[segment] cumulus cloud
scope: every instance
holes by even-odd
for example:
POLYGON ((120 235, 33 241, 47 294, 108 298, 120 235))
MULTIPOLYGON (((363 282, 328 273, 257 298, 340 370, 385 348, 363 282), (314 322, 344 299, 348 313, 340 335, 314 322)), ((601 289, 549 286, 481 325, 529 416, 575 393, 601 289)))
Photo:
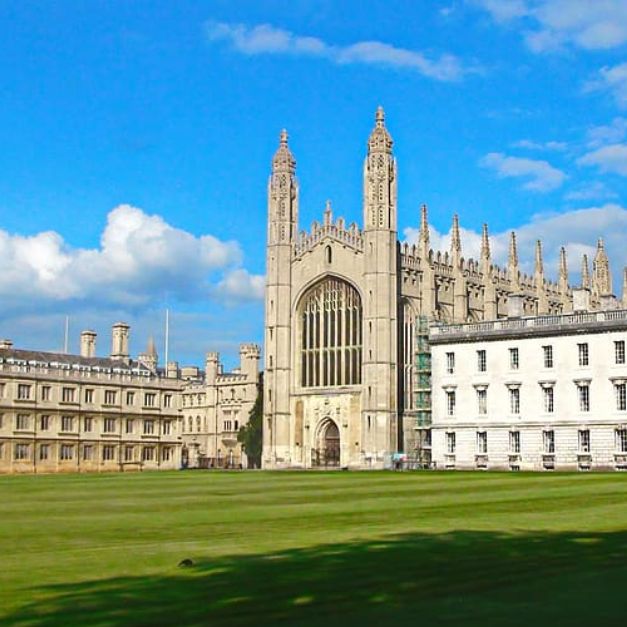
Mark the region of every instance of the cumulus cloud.
POLYGON ((495 171, 499 178, 523 178, 528 180, 522 185, 524 189, 539 192, 548 192, 561 186, 567 177, 565 173, 549 164, 548 161, 508 156, 501 153, 492 152, 488 154, 479 161, 481 166, 495 171))
POLYGON ((522 28, 527 45, 533 51, 538 53, 553 51, 569 45, 591 50, 598 50, 615 48, 627 43, 627 4, 622 0, 474 0, 474 4, 478 5, 488 12, 496 22, 503 23, 522 19, 524 24, 522 28))
POLYGON ((223 297, 229 302, 236 302, 250 300, 263 300, 265 291, 265 276, 251 274, 246 270, 242 268, 238 268, 228 272, 217 285, 216 292, 218 295, 223 297))
POLYGON ((606 199, 617 198, 618 194, 611 190, 602 181, 594 181, 581 184, 564 196, 565 199, 573 201, 580 200, 602 200, 606 199))
MULTIPOLYGON (((627 255, 624 242, 624 234, 627 230, 627 208, 617 204, 609 203, 601 206, 584 208, 557 214, 539 214, 516 229, 519 258, 523 270, 529 273, 533 271, 536 239, 542 240, 546 275, 556 278, 557 274, 560 247, 564 245, 567 251, 571 284, 576 284, 579 280, 582 254, 587 253, 590 259, 595 255, 597 237, 603 237, 610 260, 613 273, 615 289, 619 291, 622 284, 622 269, 627 263, 627 255)), ((491 251, 493 261, 501 266, 507 263, 510 230, 490 234, 491 251)), ((464 257, 478 259, 481 245, 481 233, 462 227, 460 228, 464 257)), ((434 250, 450 250, 451 233, 442 233, 430 228, 431 246, 434 250)), ((404 230, 405 239, 411 244, 418 241, 419 229, 411 227, 404 230)))
POLYGON ((627 144, 611 144, 613 145, 604 146, 588 153, 578 159, 577 163, 581 165, 597 166, 602 172, 620 174, 618 175, 627 176, 627 144))
POLYGON ((609 125, 601 125, 590 128, 587 133, 587 143, 590 148, 594 148, 602 145, 620 143, 627 135, 627 118, 615 117, 609 125))
POLYGON ((323 58, 338 64, 363 64, 402 69, 412 70, 430 78, 441 81, 455 81, 460 79, 467 73, 478 69, 464 67, 458 58, 449 54, 431 57, 422 52, 398 47, 379 41, 360 41, 344 46, 334 45, 316 37, 297 35, 287 30, 266 24, 252 26, 219 22, 210 22, 205 26, 209 42, 227 42, 236 51, 246 55, 277 54, 323 58))
POLYGON ((565 142, 552 141, 542 142, 538 142, 524 139, 513 143, 513 147, 525 149, 533 151, 550 151, 561 152, 566 150, 568 146, 565 142))
POLYGON ((585 84, 584 91, 606 91, 611 94, 619 107, 623 108, 627 108, 627 62, 611 67, 604 67, 600 69, 596 78, 585 84))
MULTIPOLYGON (((71 248, 58 233, 51 231, 25 236, 0 231, 0 294, 5 312, 15 308, 53 307, 55 303, 99 303, 106 307, 142 308, 150 305, 155 299, 172 297, 184 301, 211 294, 216 280, 214 275, 239 269, 243 257, 236 241, 222 241, 211 235, 197 236, 169 225, 162 217, 148 214, 130 205, 120 205, 110 212, 97 249, 71 248)), ((227 281, 222 292, 229 294, 230 285, 227 281)), ((259 298, 258 292, 250 291, 249 298, 259 298)))

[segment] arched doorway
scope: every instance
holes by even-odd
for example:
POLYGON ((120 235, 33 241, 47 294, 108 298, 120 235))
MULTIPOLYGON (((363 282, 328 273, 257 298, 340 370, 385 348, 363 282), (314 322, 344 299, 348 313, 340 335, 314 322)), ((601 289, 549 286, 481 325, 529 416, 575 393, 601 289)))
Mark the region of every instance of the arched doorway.
POLYGON ((316 467, 336 467, 340 465, 340 435, 338 426, 332 419, 327 418, 320 424, 316 441, 316 448, 312 450, 312 465, 316 467))

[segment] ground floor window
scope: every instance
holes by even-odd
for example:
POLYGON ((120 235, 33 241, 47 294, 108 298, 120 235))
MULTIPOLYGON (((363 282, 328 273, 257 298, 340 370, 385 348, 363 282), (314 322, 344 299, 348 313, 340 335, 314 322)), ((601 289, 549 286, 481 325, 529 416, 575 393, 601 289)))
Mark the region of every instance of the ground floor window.
POLYGON ((509 448, 511 453, 518 454, 520 453, 520 431, 510 431, 509 436, 509 448))
POLYGON ((143 447, 142 452, 142 461, 154 461, 154 447, 143 447))
POLYGON ((91 445, 84 445, 83 448, 83 460, 86 461, 91 461, 93 458, 93 446, 91 445))
POLYGON ((16 443, 14 450, 14 459, 18 461, 30 459, 30 445, 23 443, 16 443))
POLYGON ((545 454, 555 454, 555 443, 554 432, 553 430, 543 431, 543 450, 545 454))
POLYGON ((65 461, 72 460, 74 456, 74 445, 68 444, 62 444, 60 450, 60 460, 65 461))
POLYGON ((447 453, 450 454, 454 454, 456 449, 456 434, 453 432, 449 433, 446 433, 446 441, 447 453))
POLYGON ((162 450, 162 461, 170 461, 172 457, 172 448, 170 447, 164 447, 162 450))
POLYGON ((590 453, 590 430, 580 430, 578 435, 579 449, 580 453, 590 453))
POLYGON ((134 460, 134 447, 132 446, 126 446, 124 450, 124 458, 126 462, 129 462, 134 460))
POLYGON ((39 447, 39 457, 40 461, 45 461, 49 459, 49 454, 50 448, 48 444, 41 444, 39 447))
POLYGON ((616 432, 616 447, 619 452, 623 453, 627 453, 627 429, 618 429, 616 432))
POLYGON ((102 449, 102 457, 103 461, 110 461, 114 460, 115 456, 115 446, 111 445, 105 445, 102 449))
POLYGON ((483 432, 477 432, 477 452, 480 454, 487 454, 487 432, 483 432))

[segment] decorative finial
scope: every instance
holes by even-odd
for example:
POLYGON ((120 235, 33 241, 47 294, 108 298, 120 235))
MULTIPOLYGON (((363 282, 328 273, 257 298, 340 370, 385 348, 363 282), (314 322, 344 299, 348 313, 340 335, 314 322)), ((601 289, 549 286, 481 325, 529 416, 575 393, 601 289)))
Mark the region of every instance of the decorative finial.
POLYGON ((462 248, 461 244, 461 240, 459 228, 459 218, 457 214, 454 214, 451 232, 451 253, 461 253, 462 248))
POLYGON ((567 259, 566 250, 563 246, 560 248, 559 263, 559 283, 562 288, 566 288, 568 281, 568 274, 567 259))
POLYGON ((588 258, 587 254, 584 253, 582 258, 581 279, 581 286, 586 289, 590 289, 590 278, 588 258))
POLYGON ((543 264, 542 245, 541 240, 538 239, 536 242, 535 255, 535 274, 538 275, 543 274, 543 264))
POLYGON ((481 259, 485 260, 489 260, 491 255, 490 248, 489 236, 488 231, 488 225, 484 222, 482 230, 481 253, 480 252, 481 259))
POLYGON ((379 127, 384 127, 385 115, 383 107, 379 105, 377 108, 376 115, 376 126, 379 127))
POLYGON ((513 267, 517 267, 519 262, 518 259, 516 235, 513 230, 510 235, 509 255, 508 262, 509 266, 513 267))
POLYGON ((280 144, 286 146, 288 143, 288 134, 286 129, 282 129, 280 135, 280 144))
POLYGON ((429 244, 429 237, 428 214, 427 205, 423 204, 420 209, 421 213, 421 217, 419 237, 419 241, 423 249, 424 254, 428 254, 429 244))
POLYGON ((324 224, 329 226, 332 222, 332 211, 331 202, 328 198, 325 205, 324 216, 324 224))

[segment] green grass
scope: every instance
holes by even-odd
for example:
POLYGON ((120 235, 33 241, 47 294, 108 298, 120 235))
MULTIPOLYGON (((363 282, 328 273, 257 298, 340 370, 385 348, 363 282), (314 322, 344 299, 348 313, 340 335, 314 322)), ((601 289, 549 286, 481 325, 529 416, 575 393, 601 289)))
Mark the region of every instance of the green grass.
POLYGON ((1 624, 47 626, 86 625, 325 625, 532 625, 623 625, 627 619, 627 474, 377 473, 217 473, 197 472, 92 475, 0 476, 0 620, 1 624), (184 557, 195 561, 191 568, 177 567, 184 557))

